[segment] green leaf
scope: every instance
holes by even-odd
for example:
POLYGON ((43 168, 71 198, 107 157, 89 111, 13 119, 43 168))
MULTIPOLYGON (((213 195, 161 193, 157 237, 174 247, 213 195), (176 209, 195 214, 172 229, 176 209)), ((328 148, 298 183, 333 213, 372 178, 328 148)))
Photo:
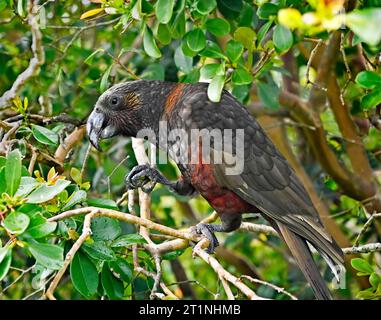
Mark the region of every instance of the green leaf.
POLYGON ((133 276, 133 272, 131 267, 126 260, 118 257, 115 262, 113 261, 109 262, 109 266, 112 271, 120 277, 124 282, 129 283, 131 282, 133 276))
POLYGON ((76 190, 78 191, 74 191, 73 193, 68 199, 62 210, 67 210, 70 208, 71 208, 77 204, 81 203, 85 201, 86 201, 87 195, 87 193, 83 190, 76 190))
POLYGON ((220 47, 214 42, 212 41, 207 41, 206 46, 206 47, 199 55, 203 57, 216 58, 226 59, 225 58, 225 57, 221 51, 220 47))
POLYGON ((364 110, 368 110, 373 108, 380 104, 381 104, 381 90, 377 89, 374 90, 374 91, 364 96, 363 97, 361 103, 361 109, 364 110))
POLYGON ((59 139, 58 134, 51 130, 47 128, 37 125, 32 125, 32 132, 35 139, 39 142, 43 144, 54 146, 57 146, 59 139))
POLYGON ((5 167, 1 168, 0 169, 0 194, 4 193, 5 191, 6 193, 6 188, 8 187, 5 179, 5 167))
POLYGON ((377 288, 381 283, 381 278, 377 273, 373 272, 372 273, 369 278, 369 282, 373 287, 377 288))
MULTIPOLYGON (((8 252, 12 250, 10 246, 8 245, 4 246, 6 247, 1 247, 0 245, 0 263, 2 263, 2 262, 5 258, 8 252)), ((1 242, 0 244, 1 246, 1 242)))
POLYGON ((380 42, 381 38, 381 29, 379 26, 381 19, 381 8, 368 8, 370 9, 356 10, 346 15, 346 25, 357 35, 365 42, 371 45, 376 45, 380 42))
POLYGON ((357 75, 355 80, 357 84, 358 84, 363 87, 369 89, 371 89, 375 87, 380 87, 381 85, 381 76, 372 71, 362 71, 357 75))
POLYGON ((10 268, 12 260, 12 250, 9 250, 6 248, 0 248, 0 281, 2 281, 4 279, 8 272, 10 268), (1 258, 1 250, 4 249, 5 249, 4 252, 5 253, 3 258, 1 258))
POLYGON ((39 213, 34 215, 31 219, 28 227, 26 231, 26 235, 27 234, 33 238, 38 239, 38 238, 42 238, 52 233, 56 229, 57 223, 55 222, 51 222, 47 221, 47 219, 40 214, 39 213))
POLYGON ((262 82, 258 82, 257 84, 258 90, 258 95, 260 99, 265 105, 271 109, 277 109, 279 108, 279 104, 278 100, 279 92, 278 88, 274 85, 262 82))
POLYGON ((186 30, 185 28, 186 20, 184 11, 182 9, 176 16, 176 17, 170 27, 171 28, 172 36, 174 39, 178 39, 184 36, 186 30))
POLYGON ((218 75, 213 78, 208 87, 207 94, 208 94, 208 98, 213 102, 219 102, 221 98, 221 94, 224 86, 225 80, 225 76, 223 75, 218 75))
POLYGON ((7 1, 5 0, 1 0, 0 3, 0 12, 4 10, 5 9, 7 5, 7 1))
POLYGON ((76 184, 80 184, 82 183, 82 179, 80 170, 74 167, 72 167, 70 171, 70 175, 72 179, 76 184))
POLYGON ((240 14, 243 5, 243 1, 241 0, 217 0, 218 9, 225 17, 229 19, 233 19, 237 18, 240 14))
POLYGON ((361 272, 364 275, 369 275, 373 273, 373 269, 369 263, 365 260, 361 258, 355 258, 351 260, 351 264, 354 269, 361 272))
POLYGON ((11 196, 13 196, 16 192, 20 184, 21 178, 21 169, 22 165, 21 160, 21 154, 19 150, 15 149, 8 154, 5 166, 5 176, 6 186, 7 193, 11 196))
POLYGON ((176 251, 172 251, 167 253, 162 256, 162 259, 165 260, 173 260, 177 258, 184 253, 184 250, 174 250, 176 251))
POLYGON ((4 227, 11 233, 16 235, 21 234, 25 231, 29 224, 30 220, 30 218, 25 214, 20 212, 14 211, 7 215, 4 221, 4 227))
POLYGON ((64 190, 70 183, 70 181, 62 180, 58 180, 55 185, 50 186, 46 184, 41 185, 41 186, 32 192, 27 198, 27 203, 32 203, 37 204, 46 202, 52 199, 64 190))
POLYGON ((98 49, 96 50, 89 55, 84 61, 85 64, 90 65, 93 63, 94 58, 99 52, 103 52, 103 49, 98 49))
POLYGON ((147 28, 146 26, 143 39, 143 46, 145 51, 150 57, 155 58, 159 58, 161 57, 161 53, 156 43, 151 30, 148 26, 147 28))
POLYGON ((56 245, 51 244, 47 244, 35 242, 36 243, 29 243, 29 249, 31 253, 34 257, 38 263, 44 266, 49 269, 58 270, 62 268, 63 264, 63 249, 56 245))
POLYGON ((113 66, 112 63, 106 70, 103 75, 100 82, 100 92, 105 92, 108 87, 108 79, 113 66))
POLYGON ((287 28, 281 25, 277 25, 274 30, 273 39, 275 47, 276 48, 278 53, 283 53, 287 51, 292 47, 293 43, 293 36, 291 31, 287 28))
POLYGON ((168 25, 164 24, 159 24, 156 33, 156 37, 160 42, 160 43, 164 45, 168 45, 171 41, 171 33, 169 29, 168 25))
POLYGON ((253 29, 248 27, 238 27, 234 33, 234 39, 242 43, 244 47, 250 50, 252 50, 254 46, 254 40, 256 36, 256 35, 253 29))
POLYGON ((102 286, 107 296, 112 300, 117 300, 122 298, 124 293, 124 289, 123 284, 120 280, 116 279, 115 277, 110 270, 108 265, 104 264, 102 269, 101 278, 102 286))
POLYGON ((137 234, 128 234, 120 236, 111 243, 111 247, 125 247, 129 245, 135 244, 139 244, 146 243, 146 241, 141 235, 137 234))
POLYGON ((174 0, 158 0, 156 4, 155 10, 156 12, 156 16, 159 22, 163 24, 167 24, 170 20, 173 14, 174 0))
POLYGON ((90 244, 84 243, 81 248, 83 250, 91 257, 97 260, 115 260, 116 256, 113 250, 109 248, 104 241, 94 241, 94 242, 90 244))
POLYGON ((235 69, 232 75, 232 82, 236 85, 240 85, 251 84, 253 80, 253 78, 251 74, 249 72, 242 68, 235 69))
POLYGON ((238 61, 241 56, 243 52, 244 48, 242 43, 234 40, 230 40, 227 44, 226 49, 226 55, 230 60, 233 63, 238 61))
POLYGON ((71 263, 70 268, 70 275, 73 285, 78 292, 85 297, 89 298, 95 294, 97 290, 99 283, 99 278, 97 270, 95 266, 87 256, 79 251, 75 255, 71 263))
POLYGON ((205 79, 210 79, 214 77, 216 75, 224 75, 224 68, 222 64, 210 63, 212 64, 207 64, 202 67, 200 71, 201 71, 201 77, 205 79))
POLYGON ((262 42, 265 36, 268 32, 273 23, 271 20, 267 22, 259 29, 257 37, 257 45, 260 46, 262 45, 262 42))
POLYGON ((189 73, 192 69, 193 60, 191 57, 185 56, 181 47, 178 47, 175 51, 174 57, 174 61, 178 69, 185 73, 189 73))
POLYGON ((207 15, 208 14, 216 8, 217 4, 216 0, 199 0, 196 5, 196 7, 197 11, 203 15, 207 15))
POLYGON ((227 35, 230 31, 230 25, 226 20, 219 18, 216 18, 212 19, 208 19, 205 24, 206 29, 211 33, 216 36, 219 37, 227 35))
POLYGON ((120 235, 121 231, 121 229, 119 221, 106 217, 97 217, 92 220, 91 227, 92 232, 92 237, 95 241, 100 240, 113 240, 120 235))
POLYGON ((15 196, 20 196, 25 197, 29 194, 36 188, 40 185, 40 181, 39 183, 35 178, 29 177, 21 177, 21 181, 16 193, 15 192, 15 196))
POLYGON ((206 42, 206 38, 204 33, 201 29, 197 28, 195 28, 187 33, 185 37, 186 37, 186 40, 187 44, 192 51, 198 52, 205 48, 206 42))
POLYGON ((111 199, 87 199, 86 201, 89 207, 90 206, 94 206, 94 207, 110 209, 115 210, 119 210, 118 206, 117 206, 116 202, 111 199))
POLYGON ((197 56, 198 53, 190 49, 187 43, 186 38, 184 38, 181 43, 181 48, 184 55, 189 57, 193 57, 197 56))
POLYGON ((260 19, 268 20, 271 16, 276 16, 279 9, 280 8, 276 5, 272 3, 265 3, 258 9, 257 14, 260 19))

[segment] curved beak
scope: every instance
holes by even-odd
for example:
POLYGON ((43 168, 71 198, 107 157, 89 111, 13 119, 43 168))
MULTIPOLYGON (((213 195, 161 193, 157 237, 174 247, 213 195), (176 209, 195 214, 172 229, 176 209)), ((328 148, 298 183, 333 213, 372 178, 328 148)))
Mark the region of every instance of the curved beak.
POLYGON ((90 115, 87 121, 87 133, 89 137, 89 139, 91 143, 97 150, 102 151, 102 150, 99 145, 99 142, 101 138, 102 134, 102 129, 104 128, 105 120, 105 116, 102 112, 98 112, 94 110, 90 115))
POLYGON ((87 132, 89 139, 91 143, 97 150, 102 151, 101 147, 99 145, 99 140, 104 139, 110 138, 116 135, 117 133, 116 127, 110 124, 103 112, 99 112, 96 108, 90 115, 87 121, 87 132))

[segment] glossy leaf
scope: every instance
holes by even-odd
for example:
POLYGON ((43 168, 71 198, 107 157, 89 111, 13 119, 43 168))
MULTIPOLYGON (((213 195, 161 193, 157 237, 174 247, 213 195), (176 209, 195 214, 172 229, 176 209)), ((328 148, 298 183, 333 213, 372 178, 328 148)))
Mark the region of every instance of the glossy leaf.
POLYGON ((381 38, 381 29, 379 25, 381 20, 381 8, 367 8, 369 9, 358 10, 351 12, 346 15, 346 25, 357 35, 365 42, 371 45, 376 45, 380 42, 381 38))
POLYGON ((377 89, 375 89, 375 90, 368 94, 362 97, 361 106, 362 110, 368 110, 373 108, 380 104, 381 104, 381 90, 377 89))
POLYGON ((363 275, 371 274, 373 271, 373 269, 369 263, 365 260, 361 258, 355 258, 351 260, 351 263, 352 267, 358 271, 363 275))
POLYGON ((155 58, 159 58, 161 57, 161 53, 157 45, 152 33, 151 29, 148 27, 146 27, 145 30, 143 40, 143 46, 145 51, 150 57, 155 58))
POLYGON ((106 217, 97 217, 92 220, 91 226, 92 234, 92 238, 95 240, 113 240, 120 235, 121 231, 121 229, 119 221, 106 217))
POLYGON ((112 247, 125 247, 129 245, 135 244, 139 244, 146 243, 146 241, 141 235, 137 234, 125 234, 127 235, 123 235, 114 240, 111 244, 112 247))
POLYGON ((208 31, 214 35, 218 37, 226 35, 230 32, 230 25, 226 20, 219 18, 213 18, 215 19, 210 19, 206 21, 205 26, 208 31))
POLYGON ((56 229, 57 223, 58 222, 51 222, 47 221, 47 219, 40 214, 35 214, 31 219, 28 227, 26 231, 26 235, 27 234, 33 238, 37 239, 45 237, 50 234, 56 229))
POLYGON ((126 283, 130 283, 132 279, 133 275, 132 267, 130 266, 126 260, 118 257, 115 261, 110 261, 109 264, 110 270, 126 283))
POLYGON ((111 250, 107 244, 103 241, 96 241, 90 244, 84 243, 81 248, 84 251, 88 254, 91 258, 99 260, 115 260, 116 256, 112 249, 111 250))
POLYGON ((226 56, 233 62, 237 62, 241 56, 243 52, 244 48, 242 43, 234 40, 230 40, 227 44, 226 49, 226 56))
POLYGON ((253 79, 252 75, 246 70, 241 68, 235 69, 232 75, 232 82, 236 85, 243 85, 252 83, 253 79))
POLYGON ((111 64, 106 70, 103 75, 100 82, 100 89, 99 87, 100 92, 104 92, 108 87, 108 81, 113 65, 111 64))
POLYGON ((361 71, 356 77, 355 81, 361 86, 368 89, 372 89, 376 87, 380 87, 381 89, 381 76, 372 71, 361 71))
POLYGON ((98 273, 96 268, 89 258, 84 254, 78 251, 75 255, 71 263, 70 268, 70 276, 75 289, 85 297, 89 298, 94 295, 97 291, 98 286, 99 282, 99 278, 98 273))
POLYGON ((11 233, 16 235, 21 234, 25 231, 29 224, 30 220, 29 216, 23 213, 15 211, 14 211, 10 213, 9 213, 4 220, 4 227, 11 233))
POLYGON ((37 125, 33 125, 32 128, 32 132, 35 139, 39 142, 43 144, 54 146, 58 144, 59 139, 57 133, 45 127, 44 127, 37 125))
POLYGON ((74 191, 73 193, 68 199, 62 210, 67 210, 80 203, 85 202, 87 197, 87 193, 83 190, 76 190, 78 191, 74 191))
POLYGON ((196 6, 198 12, 204 15, 208 14, 216 8, 217 4, 216 0, 198 0, 196 6))
POLYGON ((156 12, 156 16, 159 22, 163 24, 167 24, 170 20, 172 16, 174 4, 174 0, 158 0, 156 4, 155 10, 156 12))
POLYGON ((254 42, 256 35, 253 29, 248 27, 240 27, 236 29, 234 33, 234 39, 242 43, 244 47, 250 50, 254 47, 254 42))
POLYGON ((62 180, 58 180, 55 185, 50 186, 46 184, 42 185, 27 196, 27 202, 37 204, 46 202, 52 199, 65 189, 70 183, 70 181, 62 180))
POLYGON ((293 44, 293 36, 291 31, 287 28, 281 25, 277 25, 274 30, 273 38, 274 44, 278 52, 281 53, 288 51, 292 46, 293 44))
POLYGON ((62 268, 63 264, 63 249, 56 245, 43 243, 39 243, 35 242, 36 243, 29 243, 29 249, 31 253, 34 257, 38 263, 44 266, 49 269, 58 270, 62 268))
POLYGON ((188 73, 192 70, 192 66, 193 60, 191 57, 185 56, 183 52, 181 47, 178 47, 175 51, 174 57, 174 61, 178 69, 182 71, 183 72, 188 73))
POLYGON ((124 290, 123 283, 113 275, 109 268, 108 264, 104 264, 102 269, 101 278, 102 286, 107 296, 112 300, 117 300, 122 298, 123 296, 124 290))
POLYGON ((216 75, 212 80, 209 85, 207 90, 208 98, 213 102, 219 102, 221 97, 222 90, 224 86, 225 80, 225 76, 221 75, 216 75))
POLYGON ((12 196, 15 194, 20 184, 21 178, 21 166, 22 168, 21 159, 21 154, 19 150, 15 149, 8 154, 6 161, 5 168, 5 172, 6 190, 9 195, 12 196))
MULTIPOLYGON (((12 259, 12 250, 5 250, 5 253, 3 258, 1 259, 0 260, 0 281, 2 281, 6 276, 7 275, 11 265, 12 259)), ((1 258, 1 250, 4 248, 0 248, 0 258, 1 258)))
POLYGON ((196 51, 196 52, 200 51, 205 48, 206 42, 206 38, 204 33, 201 29, 197 28, 192 30, 187 33, 186 38, 187 44, 192 51, 196 51))

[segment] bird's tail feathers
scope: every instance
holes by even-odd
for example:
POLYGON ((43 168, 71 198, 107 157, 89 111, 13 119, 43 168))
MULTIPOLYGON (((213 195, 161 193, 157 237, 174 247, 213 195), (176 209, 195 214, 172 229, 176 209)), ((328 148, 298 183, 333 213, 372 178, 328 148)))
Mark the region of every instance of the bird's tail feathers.
MULTIPOLYGON (((332 296, 313 259, 312 253, 311 252, 306 241, 300 236, 295 233, 287 227, 281 223, 277 223, 280 232, 282 236, 289 248, 292 254, 304 275, 311 286, 314 292, 317 299, 322 300, 331 300, 332 296)), ((332 260, 328 263, 331 264, 332 260)))

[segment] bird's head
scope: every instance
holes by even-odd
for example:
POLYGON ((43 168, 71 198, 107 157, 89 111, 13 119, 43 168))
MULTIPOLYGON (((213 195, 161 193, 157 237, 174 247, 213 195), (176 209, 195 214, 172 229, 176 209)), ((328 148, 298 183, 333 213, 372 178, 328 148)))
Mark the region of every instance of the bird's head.
POLYGON ((162 90, 158 88, 161 83, 140 80, 122 83, 115 85, 103 93, 99 98, 95 105, 94 109, 90 115, 87 122, 87 133, 93 146, 100 150, 99 141, 119 135, 128 136, 136 136, 139 130, 145 127, 150 127, 153 118, 156 118, 156 114, 161 112, 155 106, 160 104, 158 100, 159 94, 162 90), (158 90, 156 97, 153 94, 155 90, 158 90))

